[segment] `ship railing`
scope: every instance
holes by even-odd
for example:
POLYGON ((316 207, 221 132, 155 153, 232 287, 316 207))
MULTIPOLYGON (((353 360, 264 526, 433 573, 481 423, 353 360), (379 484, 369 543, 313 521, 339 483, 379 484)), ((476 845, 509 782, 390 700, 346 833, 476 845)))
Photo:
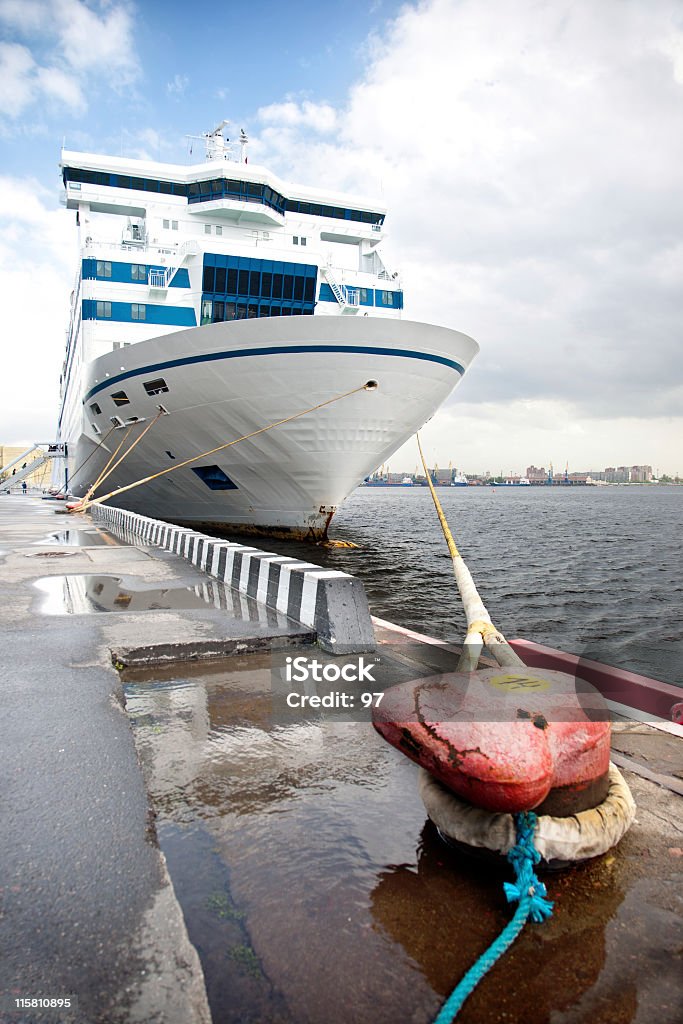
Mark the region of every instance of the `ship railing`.
POLYGON ((182 265, 187 257, 192 256, 197 254, 199 250, 198 243, 193 239, 183 242, 173 255, 173 258, 169 265, 162 268, 150 268, 148 276, 148 284, 150 289, 157 290, 166 290, 170 285, 175 275, 182 265))
POLYGON ((360 306, 360 290, 341 283, 337 280, 334 270, 329 262, 320 268, 330 287, 343 315, 353 314, 357 313, 360 306))
POLYGON ((162 270, 150 269, 149 274, 149 288, 165 290, 168 285, 168 276, 169 270, 166 268, 162 270))

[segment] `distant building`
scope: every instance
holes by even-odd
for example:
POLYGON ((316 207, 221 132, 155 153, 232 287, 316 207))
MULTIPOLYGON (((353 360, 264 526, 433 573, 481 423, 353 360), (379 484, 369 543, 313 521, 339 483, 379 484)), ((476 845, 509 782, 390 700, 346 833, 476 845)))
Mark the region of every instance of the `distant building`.
POLYGON ((653 478, 652 466, 647 465, 643 465, 641 466, 632 466, 631 471, 630 482, 635 483, 650 482, 653 478))
POLYGON ((539 468, 532 465, 527 467, 525 476, 531 483, 538 482, 544 482, 547 478, 547 471, 544 467, 539 468))
POLYGON ((609 483, 626 483, 630 482, 630 467, 621 466, 617 468, 613 467, 607 467, 605 470, 605 480, 609 483))

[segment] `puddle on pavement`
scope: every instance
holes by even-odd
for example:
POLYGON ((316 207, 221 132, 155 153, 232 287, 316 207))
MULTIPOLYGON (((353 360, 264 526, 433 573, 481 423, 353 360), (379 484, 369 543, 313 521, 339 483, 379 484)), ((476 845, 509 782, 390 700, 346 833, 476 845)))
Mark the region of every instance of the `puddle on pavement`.
POLYGON ((51 533, 45 539, 35 542, 36 545, 44 546, 49 545, 84 547, 103 546, 121 546, 122 542, 106 531, 96 528, 92 530, 80 530, 68 529, 51 533))
POLYGON ((38 611, 45 615, 84 614, 103 612, 133 612, 174 609, 179 610, 213 607, 226 609, 226 590, 219 582, 210 581, 192 586, 173 586, 150 588, 135 588, 123 585, 120 578, 115 576, 83 574, 45 577, 35 581, 35 586, 42 593, 38 611))
MULTIPOLYGON (((156 681, 124 681, 127 706, 156 814, 158 835, 188 927, 203 964, 214 1024, 397 1024, 426 1024, 434 1018, 444 998, 511 917, 501 886, 510 873, 463 858, 442 844, 417 797, 415 767, 380 739, 369 724, 326 720, 323 713, 288 726, 272 722, 269 656, 250 655, 174 677, 162 672, 156 681)), ((459 1018, 464 1024, 605 1022, 631 1023, 638 992, 647 985, 649 1020, 675 1022, 677 1001, 657 1004, 664 975, 675 978, 675 916, 646 897, 635 900, 629 877, 650 869, 628 836, 613 855, 546 879, 557 910, 549 923, 528 926, 509 954, 464 1005, 459 1018), (636 966, 631 934, 637 906, 640 933, 649 935, 649 945, 636 966), (589 1017, 574 1016, 578 1005, 588 1008, 589 1017), (627 963, 630 984, 618 974, 627 963), (659 989, 651 983, 656 962, 659 989)))

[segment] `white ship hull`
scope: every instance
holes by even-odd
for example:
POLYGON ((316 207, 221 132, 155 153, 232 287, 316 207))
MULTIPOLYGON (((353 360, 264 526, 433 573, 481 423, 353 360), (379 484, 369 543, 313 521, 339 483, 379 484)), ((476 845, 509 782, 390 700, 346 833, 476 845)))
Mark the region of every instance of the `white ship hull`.
POLYGON ((61 440, 68 442, 69 491, 83 497, 102 471, 128 428, 111 429, 113 415, 127 424, 134 416, 145 422, 134 425, 121 452, 129 448, 163 404, 169 415, 162 416, 96 491, 96 497, 125 486, 372 381, 378 384, 377 390, 365 390, 196 461, 109 499, 109 503, 157 518, 197 526, 314 537, 323 536, 337 507, 368 475, 429 419, 458 383, 479 347, 470 337, 451 330, 403 320, 368 317, 293 316, 224 322, 164 335, 100 356, 82 369, 82 424, 63 425, 61 440), (194 470, 215 467, 229 479, 225 489, 213 489, 194 470), (169 391, 149 396, 142 383, 162 377, 169 391), (110 396, 123 390, 130 402, 118 407, 110 396))

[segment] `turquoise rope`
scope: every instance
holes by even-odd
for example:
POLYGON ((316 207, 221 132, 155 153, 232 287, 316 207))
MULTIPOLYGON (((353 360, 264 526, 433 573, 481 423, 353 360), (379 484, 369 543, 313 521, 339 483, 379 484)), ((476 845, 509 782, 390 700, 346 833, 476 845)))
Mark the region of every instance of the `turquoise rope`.
POLYGON ((528 919, 539 923, 551 916, 553 903, 547 899, 547 888, 537 877, 534 869, 541 857, 534 844, 534 835, 538 817, 533 812, 525 812, 514 815, 517 843, 507 856, 515 871, 516 879, 515 883, 504 883, 504 890, 508 902, 518 901, 518 906, 512 919, 497 938, 462 979, 443 1006, 433 1024, 451 1024, 467 998, 490 969, 512 944, 520 933, 528 919))

